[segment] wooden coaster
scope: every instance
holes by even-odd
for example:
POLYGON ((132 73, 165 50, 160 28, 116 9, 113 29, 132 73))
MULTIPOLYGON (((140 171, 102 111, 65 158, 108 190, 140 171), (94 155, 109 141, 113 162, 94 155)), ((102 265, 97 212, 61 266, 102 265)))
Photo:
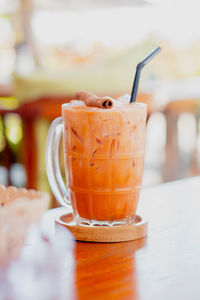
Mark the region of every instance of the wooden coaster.
POLYGON ((98 226, 94 227, 77 225, 73 220, 73 215, 70 213, 59 216, 55 221, 59 224, 67 228, 74 235, 75 239, 79 241, 96 242, 119 242, 135 240, 146 236, 147 232, 147 221, 143 220, 140 216, 136 215, 135 223, 127 226, 112 226, 114 227, 98 226))

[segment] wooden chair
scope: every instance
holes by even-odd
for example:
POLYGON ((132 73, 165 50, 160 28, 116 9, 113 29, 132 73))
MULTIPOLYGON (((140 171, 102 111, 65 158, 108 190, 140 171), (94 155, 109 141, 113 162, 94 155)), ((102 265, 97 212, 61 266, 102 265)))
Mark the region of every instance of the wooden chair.
POLYGON ((193 99, 189 99, 185 100, 178 100, 169 102, 166 107, 164 112, 166 117, 167 130, 166 151, 166 157, 165 162, 163 168, 163 181, 169 181, 181 178, 184 174, 182 173, 188 173, 184 175, 194 176, 199 174, 196 148, 192 155, 189 166, 184 166, 184 161, 182 160, 180 150, 178 144, 178 132, 177 123, 180 116, 184 113, 189 113, 193 114, 196 120, 198 120, 198 113, 200 105, 200 100, 193 99))

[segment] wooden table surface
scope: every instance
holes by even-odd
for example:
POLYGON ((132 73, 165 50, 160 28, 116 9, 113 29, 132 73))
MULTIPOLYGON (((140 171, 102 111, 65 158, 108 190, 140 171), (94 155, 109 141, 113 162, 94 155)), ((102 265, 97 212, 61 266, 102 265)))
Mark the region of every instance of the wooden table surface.
POLYGON ((200 177, 179 181, 148 188, 143 190, 141 196, 138 212, 147 218, 149 223, 148 237, 136 241, 110 244, 104 244, 81 242, 76 242, 74 251, 75 263, 75 271, 72 289, 74 293, 70 299, 89 299, 96 300, 100 299, 155 300, 159 299, 164 300, 193 300, 200 299, 200 177))

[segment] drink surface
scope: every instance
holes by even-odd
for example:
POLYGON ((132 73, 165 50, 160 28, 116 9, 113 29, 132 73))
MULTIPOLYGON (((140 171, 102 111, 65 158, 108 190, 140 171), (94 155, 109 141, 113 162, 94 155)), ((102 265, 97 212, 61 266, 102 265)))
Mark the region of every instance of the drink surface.
POLYGON ((62 109, 64 121, 64 146, 66 170, 67 180, 75 215, 83 219, 101 221, 111 221, 133 220, 135 213, 141 187, 144 164, 145 134, 146 120, 146 105, 137 103, 116 106, 111 109, 104 109, 89 107, 85 106, 82 101, 73 101, 72 103, 63 105, 62 109))

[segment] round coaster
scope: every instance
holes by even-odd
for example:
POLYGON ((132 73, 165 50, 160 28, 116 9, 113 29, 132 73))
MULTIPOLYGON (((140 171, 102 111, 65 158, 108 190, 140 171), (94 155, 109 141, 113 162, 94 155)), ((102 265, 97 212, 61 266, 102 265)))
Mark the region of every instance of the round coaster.
POLYGON ((119 242, 135 240, 146 236, 147 232, 147 221, 143 220, 140 216, 137 215, 134 223, 126 226, 113 226, 109 227, 103 226, 82 226, 78 225, 74 222, 72 213, 67 213, 69 214, 64 214, 56 218, 56 223, 61 225, 67 228, 74 235, 75 239, 79 241, 96 242, 119 242))

